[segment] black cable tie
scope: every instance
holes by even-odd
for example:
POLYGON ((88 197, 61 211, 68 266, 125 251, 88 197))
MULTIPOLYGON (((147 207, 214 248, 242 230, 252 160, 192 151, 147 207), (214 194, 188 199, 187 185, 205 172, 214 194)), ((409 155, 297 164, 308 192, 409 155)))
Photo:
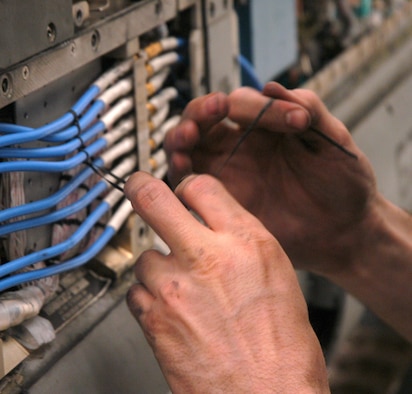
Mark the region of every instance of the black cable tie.
POLYGON ((219 177, 220 174, 245 140, 249 135, 255 128, 262 117, 272 104, 275 100, 273 98, 269 98, 256 117, 241 135, 238 140, 234 147, 225 160, 218 170, 216 172, 214 176, 219 177))
POLYGON ((108 183, 113 187, 122 192, 124 191, 123 188, 116 183, 111 181, 107 179, 106 174, 112 176, 116 181, 120 183, 125 184, 125 180, 122 178, 117 176, 109 170, 103 167, 96 166, 93 162, 89 152, 87 152, 85 143, 81 135, 82 131, 79 122, 79 117, 77 113, 71 109, 69 111, 74 117, 73 123, 76 128, 77 126, 77 133, 76 138, 80 139, 81 145, 78 152, 85 152, 86 156, 85 164, 89 166, 94 172, 108 183))
POLYGON ((64 218, 60 220, 55 222, 54 225, 58 225, 62 226, 66 225, 71 226, 80 226, 82 223, 83 222, 78 219, 76 219, 64 218))
POLYGON ((70 109, 69 108, 68 113, 71 113, 73 116, 73 121, 75 122, 77 121, 78 123, 79 115, 79 114, 72 109, 70 109))
POLYGON ((66 173, 62 173, 60 176, 60 179, 58 180, 63 181, 69 182, 73 177, 72 175, 66 173))
MULTIPOLYGON (((123 188, 119 185, 117 183, 113 182, 106 177, 105 171, 104 171, 103 172, 103 167, 96 166, 96 165, 89 160, 85 162, 95 173, 116 189, 122 192, 124 192, 123 188)), ((113 176, 118 182, 125 183, 125 180, 117 176, 106 169, 105 168, 104 170, 106 170, 107 174, 113 176)))

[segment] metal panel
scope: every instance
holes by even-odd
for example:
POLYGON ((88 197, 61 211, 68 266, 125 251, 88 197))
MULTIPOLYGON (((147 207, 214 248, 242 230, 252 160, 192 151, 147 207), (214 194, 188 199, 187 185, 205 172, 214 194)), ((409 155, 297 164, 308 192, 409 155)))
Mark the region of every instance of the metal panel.
POLYGON ((239 86, 239 69, 237 60, 238 50, 238 38, 234 33, 236 30, 236 20, 234 16, 232 1, 205 1, 204 21, 206 25, 207 42, 208 68, 209 90, 214 91, 218 90, 228 93, 239 86))
POLYGON ((65 394, 86 393, 90 394, 119 393, 125 394, 139 393, 166 394, 169 390, 153 355, 137 323, 132 317, 126 307, 125 302, 121 302, 100 325, 95 328, 91 334, 75 347, 63 358, 53 365, 41 379, 28 390, 32 394, 52 394, 56 393, 65 394))
POLYGON ((146 0, 138 3, 99 23, 72 40, 67 41, 56 48, 41 54, 30 60, 0 75, 0 108, 1 108, 57 79, 97 58, 107 54, 132 39, 173 18, 176 14, 176 0, 146 0))
POLYGON ((18 62, 66 40, 72 36, 74 32, 74 28, 72 14, 72 0, 54 0, 50 1, 38 0, 2 0, 0 3, 0 46, 1 50, 0 63, 0 69, 5 69, 18 62))
POLYGON ((262 82, 266 82, 276 77, 297 60, 298 50, 296 9, 295 1, 289 0, 251 0, 244 4, 240 4, 237 8, 239 15, 239 27, 241 42, 240 46, 242 54, 251 61, 254 66, 257 75, 262 82))
POLYGON ((411 157, 404 155, 412 149, 411 139, 412 133, 412 116, 410 106, 412 99, 412 72, 396 89, 385 97, 382 101, 353 131, 354 139, 371 161, 377 176, 378 186, 381 192, 394 203, 412 212, 411 189, 404 186, 412 184, 412 173, 406 167, 411 157))

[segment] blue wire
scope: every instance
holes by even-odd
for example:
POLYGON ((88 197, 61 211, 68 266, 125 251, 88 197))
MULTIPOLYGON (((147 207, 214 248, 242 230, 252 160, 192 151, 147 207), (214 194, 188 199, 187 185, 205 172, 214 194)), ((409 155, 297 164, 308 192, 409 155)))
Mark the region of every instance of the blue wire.
POLYGON ((52 135, 49 135, 41 139, 49 142, 64 142, 69 140, 79 135, 79 130, 83 131, 93 123, 103 111, 105 108, 105 103, 100 100, 96 100, 88 110, 78 120, 78 122, 79 128, 75 124, 74 125, 64 130, 58 132, 52 135))
POLYGON ((91 85, 88 89, 79 99, 72 107, 72 112, 73 110, 76 114, 81 115, 90 104, 100 93, 100 88, 96 85, 91 85))
MULTIPOLYGON (((48 125, 22 133, 15 133, 4 136, 0 136, 0 147, 3 147, 11 145, 43 139, 47 141, 57 142, 66 141, 73 138, 79 134, 79 128, 83 131, 95 121, 98 116, 105 108, 105 104, 101 100, 97 100, 78 120, 78 126, 73 125, 64 130, 60 130, 51 136, 48 130, 46 134, 43 130, 49 126, 48 125)), ((64 116, 73 118, 73 114, 69 113, 64 116)), ((72 124, 72 121, 68 122, 72 124)))
POLYGON ((32 264, 49 259, 62 253, 72 248, 81 241, 96 223, 110 208, 109 204, 106 202, 102 202, 85 220, 73 234, 67 239, 60 243, 39 251, 30 254, 14 260, 0 266, 0 277, 3 276, 32 264))
POLYGON ((45 137, 45 136, 62 129, 70 124, 74 119, 73 114, 67 113, 60 118, 51 123, 34 130, 19 133, 15 134, 11 134, 3 136, 0 136, 0 147, 3 147, 15 144, 27 142, 36 140, 45 137))
MULTIPOLYGON (((3 222, 12 218, 29 214, 48 209, 56 205, 71 193, 95 172, 89 167, 68 182, 60 189, 56 193, 45 198, 44 199, 9 208, 0 211, 0 222, 3 222)), ((103 166, 103 160, 99 159, 94 160, 93 165, 97 167, 103 166)))
POLYGON ((0 236, 2 236, 15 232, 56 222, 65 218, 81 210, 90 204, 104 191, 108 188, 108 184, 102 180, 99 182, 77 201, 58 210, 48 214, 14 222, 6 225, 0 226, 0 236))
POLYGON ((15 133, 24 133, 29 131, 33 131, 34 129, 30 127, 22 126, 14 124, 6 123, 0 123, 0 133, 8 133, 6 134, 15 133))
MULTIPOLYGON (((75 120, 76 116, 73 113, 69 112, 59 118, 48 124, 38 128, 29 131, 23 130, 24 132, 0 136, 0 147, 37 140, 62 130, 70 125, 75 120)), ((96 85, 92 85, 78 101, 72 106, 71 110, 79 117, 95 97, 99 94, 100 90, 96 85)), ((0 123, 0 130, 2 126, 0 123)))
POLYGON ((116 233, 116 229, 108 225, 98 239, 83 253, 71 259, 56 265, 23 273, 13 275, 7 278, 0 280, 0 292, 23 283, 40 279, 46 277, 51 276, 65 272, 81 266, 88 262, 102 250, 116 233))
POLYGON ((64 156, 73 152, 99 133, 105 130, 105 124, 101 121, 99 121, 93 125, 86 131, 80 135, 80 139, 79 137, 58 146, 35 148, 6 148, 0 149, 0 158, 50 158, 64 156))
POLYGON ((240 63, 241 68, 245 73, 250 80, 251 84, 251 86, 260 91, 264 90, 263 89, 263 85, 259 79, 253 66, 248 59, 244 56, 240 54, 238 57, 239 65, 240 63))
POLYGON ((70 158, 65 160, 53 162, 54 161, 24 161, 2 162, 0 164, 0 173, 21 171, 34 172, 62 172, 70 170, 83 162, 107 146, 107 141, 104 139, 98 139, 83 150, 70 158))

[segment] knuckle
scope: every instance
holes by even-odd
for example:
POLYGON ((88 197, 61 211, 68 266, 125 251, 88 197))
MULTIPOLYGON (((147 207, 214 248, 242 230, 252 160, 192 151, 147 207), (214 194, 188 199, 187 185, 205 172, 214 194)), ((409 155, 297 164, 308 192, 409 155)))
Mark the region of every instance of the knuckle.
POLYGON ((131 287, 127 293, 126 298, 126 302, 129 309, 132 314, 136 319, 140 319, 143 313, 143 309, 140 302, 141 288, 139 285, 135 285, 131 287))
POLYGON ((144 276, 146 270, 158 256, 158 254, 155 250, 151 249, 142 252, 138 258, 135 264, 134 271, 135 276, 137 280, 141 280, 144 276))
POLYGON ((187 177, 176 187, 175 192, 180 198, 189 203, 203 197, 208 194, 213 193, 213 189, 215 191, 218 184, 218 181, 211 176, 204 174, 200 175, 191 175, 187 177))
POLYGON ((218 184, 217 180, 211 176, 206 174, 202 174, 191 177, 187 179, 183 186, 182 193, 195 198, 203 195, 207 193, 213 193, 216 188, 218 184))
POLYGON ((248 95, 252 93, 256 93, 256 90, 250 87, 239 87, 231 92, 229 96, 230 99, 235 101, 244 99, 245 95, 248 95))
POLYGON ((166 281, 159 287, 158 292, 159 297, 160 297, 165 304, 171 306, 175 304, 175 302, 179 300, 181 296, 181 291, 180 286, 181 288, 179 281, 175 280, 169 280, 167 281, 166 281))
POLYGON ((144 211, 149 210, 154 206, 159 204, 163 200, 164 192, 164 188, 162 182, 156 179, 151 178, 137 189, 134 196, 135 204, 139 207, 144 211))
POLYGON ((160 323, 160 319, 152 310, 144 315, 140 321, 141 326, 143 330, 145 336, 150 346, 153 348, 156 346, 157 338, 157 334, 159 330, 160 323))

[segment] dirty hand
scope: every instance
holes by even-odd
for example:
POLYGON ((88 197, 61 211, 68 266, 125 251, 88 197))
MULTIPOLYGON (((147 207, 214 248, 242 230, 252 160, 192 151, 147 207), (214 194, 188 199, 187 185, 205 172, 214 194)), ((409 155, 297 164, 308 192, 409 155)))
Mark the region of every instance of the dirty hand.
POLYGON ((321 349, 309 323, 306 306, 290 261, 276 240, 257 219, 240 206, 216 179, 206 175, 188 177, 179 184, 174 193, 162 182, 145 173, 136 173, 127 182, 125 191, 135 210, 159 235, 170 246, 170 254, 165 255, 153 250, 145 251, 138 260, 134 271, 139 282, 132 287, 128 295, 129 308, 141 326, 152 348, 172 391, 176 393, 267 393, 271 392, 294 393, 328 392, 325 367, 321 349), (187 208, 191 209, 203 222, 198 221, 187 208))
POLYGON ((165 145, 169 162, 169 179, 173 186, 184 176, 190 173, 207 173, 218 176, 226 187, 243 206, 257 217, 278 240, 296 267, 326 275, 330 272, 337 272, 350 262, 363 246, 359 244, 366 228, 375 222, 373 214, 378 195, 371 166, 362 152, 357 148, 345 126, 330 113, 318 97, 312 92, 302 89, 288 90, 275 82, 266 84, 263 94, 250 88, 239 88, 228 96, 221 93, 215 93, 193 100, 184 111, 181 123, 167 135, 165 145), (239 138, 265 105, 270 98, 274 99, 254 129, 222 170, 222 164, 229 155, 239 138), (313 128, 334 140, 357 157, 353 157, 340 150, 315 132, 313 128))

